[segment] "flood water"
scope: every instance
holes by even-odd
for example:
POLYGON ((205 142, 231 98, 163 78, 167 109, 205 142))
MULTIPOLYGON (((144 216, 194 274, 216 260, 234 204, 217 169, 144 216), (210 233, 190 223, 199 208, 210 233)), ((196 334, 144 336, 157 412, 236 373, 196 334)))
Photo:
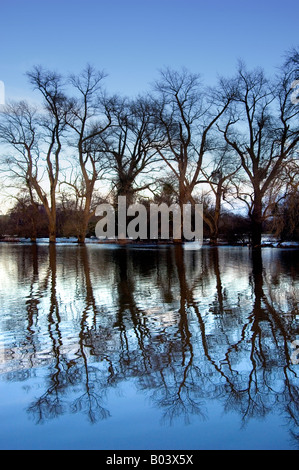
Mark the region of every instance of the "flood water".
POLYGON ((240 449, 299 449, 299 350, 292 343, 299 338, 299 250, 264 248, 260 256, 246 247, 224 247, 187 251, 180 247, 121 247, 98 245, 27 245, 2 243, 0 250, 0 449, 7 449, 240 449))

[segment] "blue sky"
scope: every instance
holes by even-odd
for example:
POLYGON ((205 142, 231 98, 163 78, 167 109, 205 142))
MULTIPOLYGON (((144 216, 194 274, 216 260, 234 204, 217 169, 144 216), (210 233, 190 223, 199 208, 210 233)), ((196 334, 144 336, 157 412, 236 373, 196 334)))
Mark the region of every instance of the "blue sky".
POLYGON ((4 81, 6 89, 6 100, 31 97, 31 91, 25 73, 35 65, 42 65, 66 74, 80 71, 88 62, 107 73, 106 86, 109 91, 132 96, 147 90, 150 84, 157 78, 159 69, 165 66, 174 68, 187 67, 190 71, 201 74, 207 84, 214 84, 218 75, 231 76, 235 71, 237 60, 241 57, 250 67, 261 66, 271 74, 281 62, 284 52, 290 48, 299 45, 299 4, 297 0, 250 0, 205 1, 201 0, 0 0, 0 49, 1 53, 0 80, 4 81))

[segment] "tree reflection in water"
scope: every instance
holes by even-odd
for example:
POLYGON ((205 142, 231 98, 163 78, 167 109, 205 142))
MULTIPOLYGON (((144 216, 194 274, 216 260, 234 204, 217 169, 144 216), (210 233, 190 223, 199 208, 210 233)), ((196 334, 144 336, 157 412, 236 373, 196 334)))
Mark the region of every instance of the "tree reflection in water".
MULTIPOLYGON (((44 390, 28 407, 28 413, 39 423, 69 413, 84 413, 92 423, 110 417, 107 392, 124 381, 134 380, 140 390, 149 395, 153 404, 161 409, 163 421, 169 423, 182 418, 188 423, 195 415, 199 419, 209 419, 207 404, 215 399, 226 412, 237 412, 244 426, 253 418, 264 418, 274 410, 284 417, 293 438, 298 440, 298 367, 290 362, 291 344, 298 334, 298 252, 266 252, 235 248, 205 248, 199 251, 186 251, 180 246, 155 249, 107 248, 92 246, 8 246, 0 252, 1 271, 6 269, 5 263, 9 263, 13 297, 19 300, 14 305, 14 316, 8 315, 2 320, 1 331, 5 339, 5 362, 0 366, 8 381, 25 381, 38 377, 44 390), (14 342, 10 338, 8 331, 14 331, 14 342)), ((10 311, 12 298, 1 293, 5 311, 10 311)))

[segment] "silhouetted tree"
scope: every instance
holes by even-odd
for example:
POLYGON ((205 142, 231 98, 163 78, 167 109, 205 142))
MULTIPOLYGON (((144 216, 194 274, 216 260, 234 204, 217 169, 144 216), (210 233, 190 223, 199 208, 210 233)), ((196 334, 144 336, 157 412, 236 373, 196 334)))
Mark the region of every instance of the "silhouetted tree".
POLYGON ((157 149, 162 159, 175 176, 178 183, 179 199, 181 206, 190 202, 194 204, 194 191, 199 183, 200 175, 204 158, 214 147, 212 135, 215 125, 227 108, 231 100, 231 96, 227 93, 224 101, 220 101, 217 90, 208 91, 201 85, 199 75, 191 73, 184 69, 180 72, 169 69, 161 71, 161 78, 156 84, 155 89, 157 93, 156 102, 156 118, 164 134, 163 139, 157 149))
POLYGON ((211 189, 212 200, 210 199, 207 209, 204 214, 205 216, 205 221, 209 228, 210 232, 210 243, 215 246, 218 242, 219 232, 219 227, 222 209, 222 204, 225 200, 229 202, 230 197, 232 196, 231 191, 232 181, 239 170, 239 162, 234 159, 226 147, 222 149, 219 144, 219 151, 214 152, 211 162, 205 166, 202 166, 201 170, 202 178, 199 182, 208 185, 211 189))
POLYGON ((103 151, 108 158, 110 168, 109 172, 112 178, 112 184, 115 196, 126 196, 128 205, 133 203, 135 194, 146 189, 150 186, 151 180, 149 176, 153 171, 153 165, 157 160, 157 155, 156 144, 159 140, 159 130, 153 121, 153 113, 152 104, 148 98, 140 97, 134 100, 124 99, 118 99, 115 104, 112 114, 113 125, 109 128, 107 132, 102 134, 103 151))
POLYGON ((71 131, 70 139, 72 146, 76 151, 76 155, 72 163, 75 169, 79 169, 79 174, 75 171, 74 178, 67 182, 74 190, 81 199, 81 209, 78 215, 79 226, 78 243, 84 243, 86 235, 89 220, 94 215, 97 204, 93 205, 93 198, 96 185, 105 164, 99 141, 99 137, 108 129, 112 122, 111 115, 111 101, 104 96, 102 85, 105 76, 104 72, 95 70, 92 66, 88 65, 79 75, 72 75, 70 78, 70 83, 74 92, 74 97, 69 100, 70 108, 67 121, 68 126, 71 131))
POLYGON ((224 138, 234 151, 240 160, 245 178, 243 184, 239 186, 238 195, 247 205, 252 224, 252 246, 261 246, 263 223, 273 206, 273 195, 277 178, 282 167, 288 159, 292 157, 298 146, 299 138, 299 131, 298 122, 299 108, 293 105, 291 101, 291 84, 289 80, 290 72, 284 70, 274 83, 269 82, 261 68, 253 71, 248 71, 244 64, 240 63, 235 83, 234 108, 230 108, 229 117, 223 131, 224 138))
POLYGON ((0 129, 0 137, 2 141, 10 146, 15 152, 10 156, 6 157, 7 174, 17 181, 17 185, 24 184, 31 190, 35 192, 46 211, 49 223, 49 242, 56 242, 56 195, 60 166, 60 155, 62 147, 62 135, 65 129, 66 99, 62 89, 62 80, 59 74, 36 67, 28 75, 31 82, 41 93, 43 97, 43 111, 39 114, 36 108, 23 101, 6 106, 1 116, 0 129))

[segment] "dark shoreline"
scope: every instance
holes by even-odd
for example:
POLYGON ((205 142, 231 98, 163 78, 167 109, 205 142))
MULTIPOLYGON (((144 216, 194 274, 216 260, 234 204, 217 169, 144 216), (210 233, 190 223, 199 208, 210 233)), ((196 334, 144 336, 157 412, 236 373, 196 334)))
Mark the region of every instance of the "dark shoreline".
MULTIPOLYGON (((86 239, 85 243, 80 243, 74 238, 66 239, 68 238, 58 238, 54 245, 60 246, 63 245, 99 245, 103 246, 107 245, 111 245, 119 247, 124 247, 128 246, 133 247, 149 247, 153 248, 157 247, 174 246, 184 245, 184 242, 176 242, 172 240, 145 241, 127 240, 120 241, 118 240, 106 240, 86 239)), ((42 238, 32 241, 29 239, 7 237, 0 239, 0 243, 12 244, 29 245, 50 244, 48 238, 42 238)), ((264 242, 259 248, 286 248, 299 249, 299 242, 288 241, 282 242, 277 241, 275 242, 264 242)), ((211 244, 208 240, 204 240, 202 246, 211 248, 220 247, 236 247, 253 248, 250 243, 231 243, 220 241, 216 244, 211 244)))

